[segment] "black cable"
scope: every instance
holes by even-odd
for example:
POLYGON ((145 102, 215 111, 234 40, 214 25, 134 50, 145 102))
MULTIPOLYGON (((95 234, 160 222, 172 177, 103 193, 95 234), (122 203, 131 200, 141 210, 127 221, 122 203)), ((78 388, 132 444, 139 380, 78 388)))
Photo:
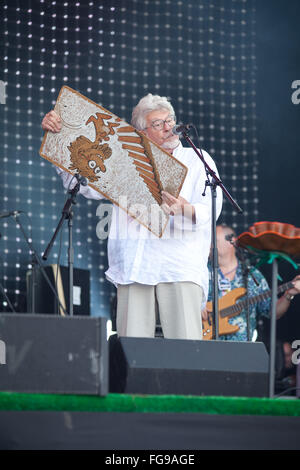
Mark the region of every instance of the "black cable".
POLYGON ((277 398, 284 395, 289 392, 293 391, 300 390, 300 387, 291 387, 287 389, 274 396, 274 398, 277 398))

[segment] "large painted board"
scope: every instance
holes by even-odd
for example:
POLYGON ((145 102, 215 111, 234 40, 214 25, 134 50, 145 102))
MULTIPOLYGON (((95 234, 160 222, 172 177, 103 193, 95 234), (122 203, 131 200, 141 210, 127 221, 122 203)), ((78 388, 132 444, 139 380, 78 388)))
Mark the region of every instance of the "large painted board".
POLYGON ((148 138, 142 133, 112 113, 71 88, 64 86, 60 91, 54 110, 61 117, 62 127, 59 133, 46 132, 40 149, 40 155, 55 165, 72 174, 78 173, 88 179, 88 184, 105 197, 123 209, 130 215, 160 238, 168 222, 168 217, 161 207, 162 203, 161 192, 164 190, 178 197, 188 169, 180 162, 148 138))

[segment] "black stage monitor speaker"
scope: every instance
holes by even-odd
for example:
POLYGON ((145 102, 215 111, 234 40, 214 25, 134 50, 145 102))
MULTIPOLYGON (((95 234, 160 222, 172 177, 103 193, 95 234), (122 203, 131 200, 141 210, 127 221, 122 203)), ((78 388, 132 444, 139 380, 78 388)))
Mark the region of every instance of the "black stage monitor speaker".
POLYGON ((269 364, 268 355, 263 343, 220 341, 175 340, 156 338, 141 338, 119 337, 112 335, 109 340, 110 370, 110 392, 141 394, 158 394, 209 395, 261 397, 268 395, 268 368, 269 364))
MULTIPOLYGON (((46 313, 51 314, 59 311, 57 301, 40 268, 36 268, 34 273, 35 281, 33 287, 33 281, 32 270, 27 272, 27 311, 31 313, 46 313)), ((90 271, 84 269, 74 268, 73 273, 73 315, 90 315, 90 271)), ((69 272, 68 267, 59 265, 57 270, 57 264, 45 266, 44 269, 53 287, 55 287, 60 301, 64 308, 69 311, 69 272)))
POLYGON ((105 318, 87 317, 63 317, 56 315, 24 314, 0 314, 0 338, 1 350, 0 373, 0 391, 39 393, 76 394, 103 395, 108 394, 108 348, 105 318))

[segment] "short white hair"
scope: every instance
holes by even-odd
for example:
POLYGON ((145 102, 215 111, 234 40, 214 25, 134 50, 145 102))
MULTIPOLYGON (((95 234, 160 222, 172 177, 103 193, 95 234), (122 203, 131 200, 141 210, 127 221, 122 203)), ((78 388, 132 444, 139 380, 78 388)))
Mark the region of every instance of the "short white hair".
POLYGON ((158 95, 153 95, 150 93, 139 100, 138 104, 134 108, 132 114, 131 124, 138 130, 142 130, 146 128, 146 115, 155 110, 164 109, 168 110, 171 114, 175 116, 175 112, 173 107, 166 97, 162 97, 158 95))

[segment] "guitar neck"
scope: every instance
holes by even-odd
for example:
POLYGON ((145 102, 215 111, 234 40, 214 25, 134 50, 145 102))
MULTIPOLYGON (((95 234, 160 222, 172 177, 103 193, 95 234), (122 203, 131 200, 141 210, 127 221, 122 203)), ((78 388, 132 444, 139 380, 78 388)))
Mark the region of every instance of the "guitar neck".
MULTIPOLYGON (((233 314, 237 314, 239 313, 249 305, 255 305, 258 303, 271 297, 273 291, 269 289, 264 292, 253 297, 248 298, 236 304, 229 307, 225 308, 220 311, 220 315, 223 317, 229 316, 233 314)), ((293 284, 290 280, 290 282, 280 285, 277 290, 277 294, 279 294, 283 292, 288 289, 293 287, 293 284)))

